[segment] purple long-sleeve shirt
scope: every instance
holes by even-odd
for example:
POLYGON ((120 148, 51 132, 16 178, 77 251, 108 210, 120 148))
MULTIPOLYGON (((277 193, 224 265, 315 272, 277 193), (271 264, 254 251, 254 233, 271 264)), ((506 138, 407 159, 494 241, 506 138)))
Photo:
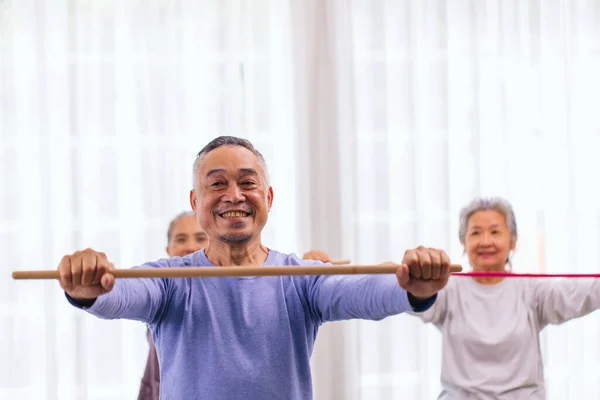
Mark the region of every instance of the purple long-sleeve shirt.
MULTIPOLYGON (((153 279, 117 279, 113 291, 99 297, 86 311, 103 319, 123 318, 142 321, 150 325, 160 361, 160 393, 162 399, 193 399, 230 400, 269 399, 304 400, 312 398, 310 359, 319 326, 324 322, 357 318, 377 320, 407 311, 425 311, 435 302, 435 296, 412 307, 406 291, 400 288, 394 275, 347 276, 296 276, 153 279)), ((201 250, 193 254, 144 264, 143 267, 165 268, 191 266, 215 267, 201 250)), ((270 250, 263 267, 279 265, 316 265, 321 263, 270 250)))

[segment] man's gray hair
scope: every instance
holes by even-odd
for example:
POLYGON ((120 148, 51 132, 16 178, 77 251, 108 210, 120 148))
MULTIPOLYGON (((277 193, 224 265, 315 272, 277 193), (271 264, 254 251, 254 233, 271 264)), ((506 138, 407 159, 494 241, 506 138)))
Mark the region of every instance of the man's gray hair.
POLYGON ((193 165, 193 185, 194 189, 197 189, 198 176, 199 164, 209 152, 223 146, 237 146, 245 148, 255 154, 259 160, 264 171, 267 185, 269 185, 269 176, 266 162, 262 154, 253 146, 251 142, 246 139, 232 136, 221 136, 214 139, 205 146, 197 155, 193 165))
POLYGON ((169 224, 167 234, 167 239, 168 239, 167 243, 171 243, 170 242, 174 227, 179 220, 185 217, 189 217, 194 216, 194 212, 192 211, 185 211, 187 212, 182 212, 174 217, 169 224))
POLYGON ((461 210, 460 215, 459 237, 461 244, 465 245, 465 239, 469 220, 477 211, 496 211, 503 215, 505 219, 512 239, 516 241, 518 235, 515 215, 512 205, 506 200, 499 197, 493 197, 489 198, 476 198, 461 210))

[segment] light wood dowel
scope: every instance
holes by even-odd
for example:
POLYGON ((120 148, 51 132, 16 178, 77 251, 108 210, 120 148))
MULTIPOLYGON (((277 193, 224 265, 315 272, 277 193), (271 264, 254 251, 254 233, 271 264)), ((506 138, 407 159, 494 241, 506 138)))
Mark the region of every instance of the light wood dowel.
MULTIPOLYGON (((366 265, 328 266, 273 266, 251 267, 238 266, 218 267, 192 267, 115 269, 110 273, 117 278, 173 278, 196 277, 221 277, 244 276, 288 276, 311 275, 342 275, 365 274, 394 274, 398 270, 398 265, 366 265)), ((59 274, 57 270, 42 270, 38 271, 14 271, 12 275, 13 279, 20 280, 59 279, 59 274)), ((462 272, 462 265, 451 265, 451 273, 462 272)))

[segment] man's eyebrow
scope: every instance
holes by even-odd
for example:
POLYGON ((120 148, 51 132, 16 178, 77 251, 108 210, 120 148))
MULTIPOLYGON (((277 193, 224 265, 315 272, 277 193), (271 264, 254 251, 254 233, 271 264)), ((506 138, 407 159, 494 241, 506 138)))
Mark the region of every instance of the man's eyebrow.
MULTIPOLYGON (((259 175, 257 171, 255 169, 251 168, 242 168, 238 170, 238 174, 239 176, 250 175, 258 177, 259 175)), ((226 170, 221 168, 216 168, 218 169, 212 169, 207 172, 206 176, 207 178, 213 175, 222 173, 222 174, 226 173, 226 170)))
POLYGON ((258 176, 258 174, 256 170, 251 168, 243 168, 239 170, 240 175, 249 175, 247 174, 258 176))
POLYGON ((223 173, 226 171, 223 169, 212 169, 207 172, 206 177, 208 177, 215 174, 219 173, 223 173))

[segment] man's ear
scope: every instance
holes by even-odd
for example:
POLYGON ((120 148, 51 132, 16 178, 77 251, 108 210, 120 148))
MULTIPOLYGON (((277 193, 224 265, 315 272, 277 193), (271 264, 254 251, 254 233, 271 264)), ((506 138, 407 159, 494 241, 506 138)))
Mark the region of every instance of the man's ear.
POLYGON ((268 204, 268 211, 270 211, 272 206, 274 195, 274 193, 272 187, 270 186, 268 190, 267 196, 268 204))
POLYGON ((196 205, 197 197, 196 193, 194 189, 193 189, 191 190, 190 191, 190 204, 193 211, 196 212, 196 205))

